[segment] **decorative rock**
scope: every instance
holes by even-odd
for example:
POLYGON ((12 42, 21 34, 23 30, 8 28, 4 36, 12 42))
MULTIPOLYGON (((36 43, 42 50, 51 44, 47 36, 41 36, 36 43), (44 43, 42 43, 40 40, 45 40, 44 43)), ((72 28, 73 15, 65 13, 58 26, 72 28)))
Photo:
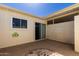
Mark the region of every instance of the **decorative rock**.
POLYGON ((61 54, 51 51, 53 50, 42 48, 38 48, 40 49, 35 49, 30 51, 27 55, 28 56, 63 56, 61 54))

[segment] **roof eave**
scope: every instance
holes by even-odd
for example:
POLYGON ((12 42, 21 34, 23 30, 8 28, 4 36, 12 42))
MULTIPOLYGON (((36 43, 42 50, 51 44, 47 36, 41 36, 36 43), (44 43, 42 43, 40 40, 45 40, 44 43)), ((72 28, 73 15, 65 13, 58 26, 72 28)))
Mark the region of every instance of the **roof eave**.
POLYGON ((66 12, 67 11, 74 9, 78 7, 79 7, 79 6, 78 2, 77 4, 72 5, 68 7, 58 11, 45 17, 45 19, 48 19, 54 16, 55 15, 66 12))
POLYGON ((27 13, 14 8, 6 6, 2 4, 0 4, 1 9, 2 8, 5 8, 9 10, 13 11, 24 14, 30 16, 41 19, 43 19, 43 18, 30 14, 27 13))

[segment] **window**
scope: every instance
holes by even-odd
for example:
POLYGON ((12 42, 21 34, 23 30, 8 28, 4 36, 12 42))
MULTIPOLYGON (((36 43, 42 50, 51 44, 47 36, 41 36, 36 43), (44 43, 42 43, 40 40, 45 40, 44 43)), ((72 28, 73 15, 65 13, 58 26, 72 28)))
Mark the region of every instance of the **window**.
POLYGON ((20 20, 16 18, 13 18, 13 28, 20 28, 20 20))
POLYGON ((21 20, 21 28, 27 28, 27 21, 25 20, 21 20))
POLYGON ((74 21, 74 16, 73 15, 69 15, 69 16, 62 17, 60 18, 54 19, 54 24, 61 23, 65 22, 74 21))
POLYGON ((13 25, 12 23, 13 28, 27 28, 27 20, 17 19, 19 18, 13 18, 13 25))
POLYGON ((53 20, 49 20, 48 22, 47 20, 47 24, 53 24, 53 20))

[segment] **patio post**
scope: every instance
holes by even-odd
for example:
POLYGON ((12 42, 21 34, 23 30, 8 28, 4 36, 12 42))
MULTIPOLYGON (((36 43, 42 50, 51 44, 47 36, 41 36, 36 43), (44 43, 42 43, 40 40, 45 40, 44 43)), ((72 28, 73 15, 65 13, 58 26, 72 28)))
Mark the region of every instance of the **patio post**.
POLYGON ((76 47, 74 47, 76 52, 79 52, 79 15, 76 15, 74 18, 74 46, 76 47))

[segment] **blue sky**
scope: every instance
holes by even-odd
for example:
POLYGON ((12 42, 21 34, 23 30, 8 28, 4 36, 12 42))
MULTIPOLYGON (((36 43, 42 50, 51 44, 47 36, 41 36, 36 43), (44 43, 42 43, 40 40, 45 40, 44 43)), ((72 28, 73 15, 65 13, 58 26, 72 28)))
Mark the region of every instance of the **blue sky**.
POLYGON ((6 3, 3 5, 5 5, 18 9, 30 14, 32 14, 36 16, 43 17, 55 12, 62 9, 74 4, 75 3, 6 3))

